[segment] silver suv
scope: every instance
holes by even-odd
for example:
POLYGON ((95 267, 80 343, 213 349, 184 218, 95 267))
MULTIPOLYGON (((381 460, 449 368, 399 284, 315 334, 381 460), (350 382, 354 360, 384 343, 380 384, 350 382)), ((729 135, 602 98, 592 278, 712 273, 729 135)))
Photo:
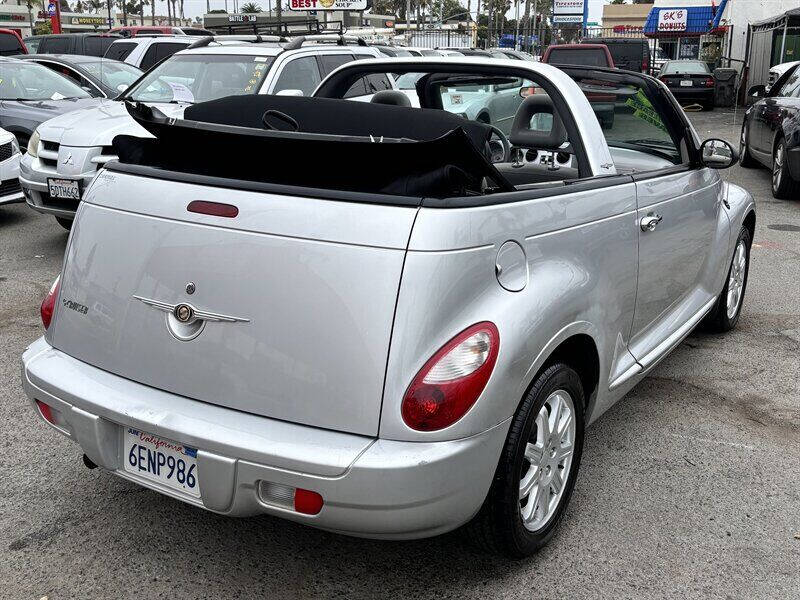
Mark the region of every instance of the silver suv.
MULTIPOLYGON (((115 135, 124 134, 146 137, 150 135, 129 117, 123 99, 157 106, 171 116, 180 117, 187 106, 227 96, 257 94, 310 95, 324 76, 343 64, 353 60, 380 57, 379 50, 358 44, 326 43, 317 39, 297 38, 288 43, 270 42, 252 43, 240 40, 212 41, 207 38, 195 43, 195 47, 176 53, 153 68, 116 100, 105 100, 95 109, 76 112, 44 122, 35 133, 39 143, 25 155, 20 166, 20 179, 28 205, 36 211, 53 215, 62 226, 69 229, 83 192, 103 164, 116 156, 111 145, 115 135)), ((374 92, 393 88, 394 82, 388 74, 366 76, 354 84, 348 94, 351 99, 369 99, 374 92)))

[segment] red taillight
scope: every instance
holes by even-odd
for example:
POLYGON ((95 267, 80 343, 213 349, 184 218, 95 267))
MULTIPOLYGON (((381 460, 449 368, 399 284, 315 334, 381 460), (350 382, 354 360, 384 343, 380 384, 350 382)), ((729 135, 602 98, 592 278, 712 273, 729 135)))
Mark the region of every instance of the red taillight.
POLYGON ((36 399, 36 403, 39 410, 44 419, 51 424, 55 424, 55 421, 52 415, 49 405, 43 403, 37 400, 36 399))
POLYGON ((187 207, 187 211, 196 213, 229 218, 233 218, 237 216, 239 211, 237 206, 222 203, 203 201, 191 201, 187 207))
POLYGON ((41 318, 45 329, 49 328, 53 315, 60 285, 60 275, 53 283, 50 289, 42 302, 40 309, 41 318))
POLYGON ((410 428, 420 431, 434 431, 450 426, 466 414, 482 392, 493 370, 499 350, 499 332, 492 322, 480 322, 461 332, 432 356, 418 373, 409 386, 403 399, 401 412, 404 421, 410 428))
POLYGON ((713 87, 715 84, 714 80, 710 78, 705 80, 705 86, 709 87, 713 87))
POLYGON ((649 61, 647 57, 644 57, 642 63, 642 72, 646 74, 649 69, 649 61))
POLYGON ((323 506, 323 497, 318 493, 313 491, 297 488, 294 493, 294 510, 302 514, 315 515, 319 513, 323 506))

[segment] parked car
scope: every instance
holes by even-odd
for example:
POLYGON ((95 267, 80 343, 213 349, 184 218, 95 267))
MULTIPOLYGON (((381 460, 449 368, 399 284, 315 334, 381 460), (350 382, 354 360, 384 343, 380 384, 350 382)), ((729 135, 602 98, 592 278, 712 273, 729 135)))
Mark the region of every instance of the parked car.
POLYGON ((771 67, 768 73, 768 82, 765 91, 768 92, 774 83, 791 68, 800 63, 800 61, 791 61, 789 62, 785 62, 771 67))
POLYGON ((617 68, 637 72, 650 74, 651 65, 651 57, 650 53, 649 40, 641 38, 606 37, 600 38, 583 38, 582 43, 591 44, 602 44, 607 47, 613 59, 613 63, 617 68))
POLYGON ((492 48, 491 51, 495 53, 499 53, 504 55, 507 58, 519 60, 534 60, 534 56, 526 52, 512 49, 508 48, 492 48))
POLYGON ((28 51, 21 37, 16 31, 8 29, 0 28, 0 56, 12 56, 26 54, 28 51))
POLYGON ((0 129, 0 206, 11 203, 24 201, 24 197, 18 180, 20 156, 21 156, 20 148, 16 137, 10 132, 0 129))
POLYGON ((705 62, 698 60, 672 60, 664 63, 658 77, 669 89, 675 97, 682 105, 693 104, 700 104, 703 110, 714 110, 715 82, 713 74, 705 62))
MULTIPOLYGON (((541 62, 558 66, 571 65, 580 65, 592 67, 600 67, 615 68, 615 63, 607 47, 602 44, 593 44, 584 43, 580 44, 567 44, 553 45, 548 47, 541 58, 541 62)), ((614 103, 616 96, 599 92, 586 94, 594 110, 603 127, 607 129, 613 126, 616 113, 614 103)))
POLYGON ((152 26, 119 26, 111 29, 109 33, 118 34, 124 37, 134 37, 144 35, 158 34, 177 35, 204 36, 210 36, 214 33, 203 28, 193 27, 152 26))
MULTIPOLYGON (((180 116, 187 105, 231 95, 279 93, 293 95, 310 95, 323 76, 339 66, 357 58, 377 58, 381 52, 371 47, 340 45, 329 43, 307 43, 299 37, 286 46, 230 40, 218 44, 207 37, 206 45, 178 52, 157 65, 135 84, 119 96, 116 100, 141 102, 156 105, 173 116, 180 116)), ((22 160, 20 178, 28 205, 38 212, 53 215, 63 227, 70 228, 82 194, 104 163, 115 157, 111 144, 114 137, 120 134, 146 136, 150 135, 131 119, 122 102, 109 100, 101 103, 94 109, 50 120, 37 130, 39 145, 22 160)), ((353 98, 369 99, 374 92, 393 89, 393 82, 386 74, 355 83, 348 95, 353 98)), ((137 42, 148 38, 133 38, 125 41, 137 42)))
POLYGON ((11 58, 0 58, 0 127, 14 134, 23 150, 27 148, 36 127, 43 122, 56 116, 79 109, 97 105, 98 101, 68 78, 56 73, 45 67, 28 61, 11 58))
POLYGON ((444 56, 446 55, 444 51, 430 48, 416 47, 402 47, 414 56, 444 56))
POLYGON ((658 74, 668 60, 671 60, 669 56, 664 49, 660 47, 656 47, 653 51, 653 57, 652 66, 654 74, 658 74))
POLYGON ((112 98, 117 96, 126 89, 143 74, 141 70, 131 65, 119 61, 89 56, 49 54, 50 55, 30 54, 21 58, 44 66, 71 79, 94 97, 112 98))
POLYGON ((383 45, 376 44, 372 46, 376 48, 382 53, 380 54, 391 57, 408 57, 418 55, 410 50, 404 47, 383 45))
POLYGON ((65 34, 35 35, 23 38, 30 54, 60 54, 81 55, 101 57, 115 40, 120 39, 120 36, 106 33, 71 33, 65 34))
MULTIPOLYGON (((42 420, 81 446, 85 463, 192 505, 230 516, 268 514, 344 534, 393 539, 431 537, 468 523, 475 539, 487 547, 517 558, 535 552, 553 536, 569 502, 582 457, 584 429, 632 388, 701 322, 718 332, 735 328, 742 306, 756 215, 751 195, 717 175, 736 162, 736 152, 725 140, 700 140, 686 116, 651 77, 598 68, 587 69, 465 58, 350 61, 328 75, 310 98, 254 95, 228 97, 187 107, 183 119, 172 119, 149 106, 127 104, 132 117, 156 139, 126 136, 112 142, 120 160, 107 163, 86 191, 59 277, 40 308, 46 333, 23 354, 23 387, 42 420), (575 167, 562 169, 490 159, 486 144, 502 133, 438 107, 449 80, 462 84, 471 76, 478 85, 487 78, 533 80, 547 93, 528 96, 519 109, 509 141, 525 149, 569 152, 575 167), (429 74, 422 110, 381 102, 343 102, 353 82, 386 72, 429 74), (650 106, 647 116, 628 111, 628 123, 605 135, 581 87, 586 81, 599 81, 650 106), (536 131, 529 126, 540 112, 552 116, 552 128, 536 131)), ((591 497, 575 510, 594 511, 591 497)))
POLYGON ((800 200, 800 63, 796 63, 774 82, 769 91, 763 86, 754 86, 749 91, 749 95, 756 98, 756 102, 747 108, 744 116, 740 144, 741 163, 744 168, 763 166, 770 168, 772 172, 771 190, 774 198, 800 200))
POLYGON ((134 66, 143 71, 147 71, 156 64, 175 53, 186 48, 199 40, 188 36, 182 35, 178 36, 147 36, 117 39, 105 52, 104 57, 123 62, 134 66))

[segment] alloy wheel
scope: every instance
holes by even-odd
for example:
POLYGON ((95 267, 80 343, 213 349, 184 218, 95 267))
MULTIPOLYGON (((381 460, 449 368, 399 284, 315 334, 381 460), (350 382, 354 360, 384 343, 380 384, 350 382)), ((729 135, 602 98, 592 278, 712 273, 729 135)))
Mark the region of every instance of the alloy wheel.
POLYGON ((746 269, 747 249, 744 240, 740 240, 736 248, 730 271, 728 285, 728 291, 726 300, 727 310, 727 316, 729 320, 733 319, 738 311, 745 282, 746 269))
POLYGON ((572 465, 576 431, 575 407, 571 395, 561 388, 549 395, 536 417, 530 438, 525 448, 525 453, 519 487, 520 513, 524 527, 532 532, 537 531, 546 526, 558 508, 572 465))

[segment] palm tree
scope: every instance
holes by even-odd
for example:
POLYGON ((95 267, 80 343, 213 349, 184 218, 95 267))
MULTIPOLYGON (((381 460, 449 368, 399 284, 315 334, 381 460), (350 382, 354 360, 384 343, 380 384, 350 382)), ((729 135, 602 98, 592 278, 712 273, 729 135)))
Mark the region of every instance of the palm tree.
POLYGON ((260 6, 254 2, 247 2, 241 6, 240 11, 241 13, 250 14, 263 12, 260 6))

